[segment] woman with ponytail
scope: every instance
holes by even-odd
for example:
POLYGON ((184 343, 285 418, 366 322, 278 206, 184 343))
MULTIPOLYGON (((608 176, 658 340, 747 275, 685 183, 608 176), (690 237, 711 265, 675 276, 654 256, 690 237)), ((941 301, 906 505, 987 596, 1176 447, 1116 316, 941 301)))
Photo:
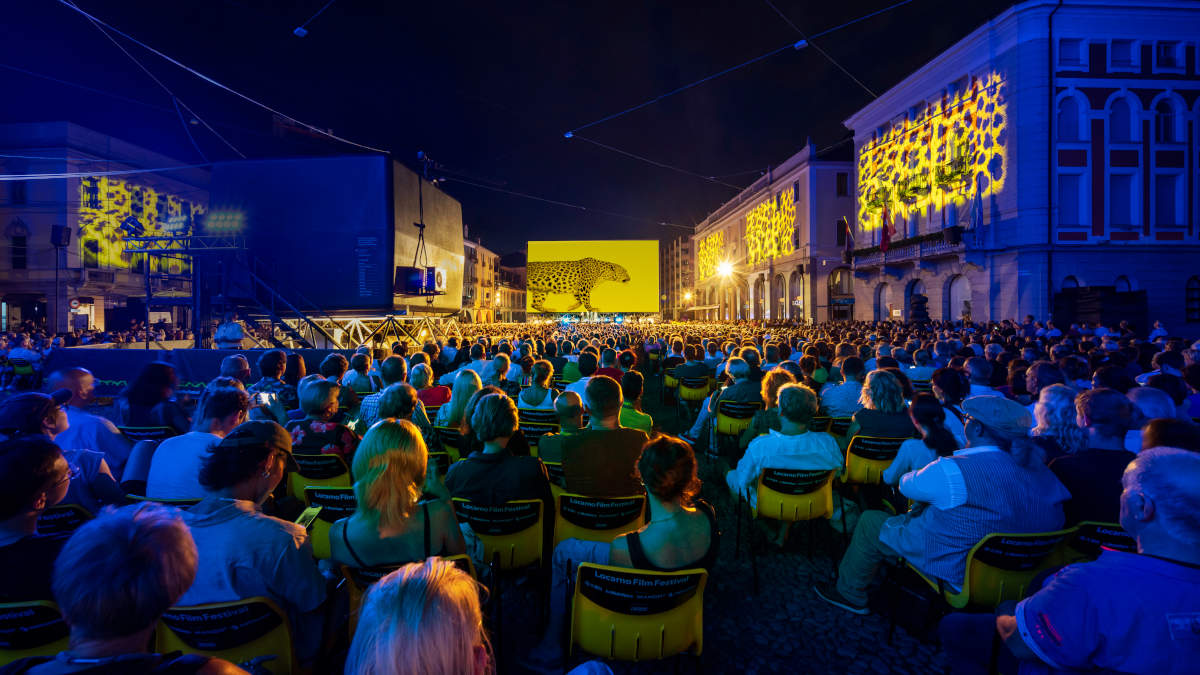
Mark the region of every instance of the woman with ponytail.
POLYGON ((932 391, 944 408, 946 417, 945 426, 953 435, 960 447, 964 447, 967 443, 965 432, 966 417, 961 407, 963 401, 969 393, 970 387, 969 377, 963 370, 945 367, 935 371, 931 379, 932 391))
POLYGON ((929 393, 920 393, 915 396, 909 408, 909 412, 913 422, 920 431, 921 438, 908 440, 902 443, 893 462, 883 473, 883 483, 897 486, 901 477, 910 472, 919 470, 940 457, 948 457, 961 447, 953 435, 946 427, 947 413, 936 397, 929 393))
POLYGON ((448 500, 438 499, 421 502, 423 493, 448 499, 448 494, 428 466, 428 452, 419 430, 411 421, 388 418, 377 423, 366 433, 355 454, 352 469, 357 506, 353 515, 335 522, 330 529, 331 560, 335 563, 358 567, 394 565, 423 560, 432 555, 452 555, 466 552, 465 543, 448 500))

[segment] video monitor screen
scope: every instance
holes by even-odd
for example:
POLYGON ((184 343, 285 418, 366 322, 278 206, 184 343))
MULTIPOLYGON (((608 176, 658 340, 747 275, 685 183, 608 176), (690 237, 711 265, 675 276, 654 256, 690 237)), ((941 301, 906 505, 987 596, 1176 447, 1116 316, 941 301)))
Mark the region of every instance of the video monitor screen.
POLYGON ((659 311, 659 260, 657 240, 578 241, 530 241, 528 247, 527 286, 527 311, 531 313, 560 313, 593 311, 603 313, 654 312, 659 311))

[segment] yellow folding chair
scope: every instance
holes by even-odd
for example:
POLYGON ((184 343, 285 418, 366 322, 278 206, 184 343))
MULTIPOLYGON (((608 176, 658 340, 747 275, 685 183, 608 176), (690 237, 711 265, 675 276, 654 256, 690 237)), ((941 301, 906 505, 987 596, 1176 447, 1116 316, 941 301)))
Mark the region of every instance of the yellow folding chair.
POLYGON ((484 558, 500 570, 522 569, 534 565, 544 567, 543 554, 543 531, 544 527, 543 504, 540 500, 515 500, 496 505, 486 505, 461 498, 453 498, 453 504, 458 521, 467 523, 483 544, 485 552, 484 558))
POLYGON ((841 478, 842 484, 876 484, 880 483, 883 472, 890 466, 896 455, 900 446, 908 438, 892 438, 857 435, 851 438, 846 450, 846 465, 841 478))
POLYGON ((826 416, 814 416, 811 421, 808 427, 808 431, 817 432, 828 432, 833 418, 826 416))
MULTIPOLYGON (((349 606, 349 636, 352 641, 355 633, 362 600, 368 588, 390 573, 404 566, 404 564, 393 564, 360 568, 340 565, 340 573, 347 583, 349 606)), ((464 553, 451 556, 442 556, 442 559, 452 563, 463 571, 469 573, 473 579, 478 579, 474 565, 469 556, 464 553)))
POLYGON ((1106 523, 1091 521, 1085 521, 1079 523, 1063 541, 1052 558, 1052 564, 1056 566, 1094 560, 1099 557, 1103 548, 1130 553, 1137 553, 1137 541, 1117 523, 1106 523))
POLYGON ((708 376, 700 377, 687 377, 679 380, 678 395, 685 408, 694 421, 710 391, 708 376))
POLYGON ((1072 528, 1052 532, 1034 533, 997 533, 986 536, 971 549, 967 557, 963 588, 956 592, 939 579, 932 579, 909 565, 921 578, 940 594, 951 607, 959 610, 968 608, 991 611, 1003 601, 1023 599, 1031 581, 1042 569, 1056 547, 1072 532, 1072 528))
POLYGON ((720 455, 720 448, 731 443, 733 448, 737 448, 737 442, 743 432, 749 427, 756 412, 762 408, 761 402, 745 402, 719 401, 715 424, 715 431, 717 450, 716 454, 720 455))
POLYGON ((600 542, 610 542, 620 535, 640 529, 645 524, 646 499, 644 495, 621 497, 595 497, 565 492, 556 496, 557 507, 555 516, 554 545, 569 538, 600 542))
POLYGON ((55 655, 69 648, 69 628, 63 620, 58 606, 52 601, 29 601, 12 603, 0 603, 0 667, 22 658, 55 655))
POLYGON ((253 662, 275 675, 291 674, 297 665, 287 616, 274 602, 264 597, 253 597, 245 600, 170 608, 162 617, 156 634, 156 652, 165 653, 176 651, 222 658, 237 664, 253 662))
POLYGON ((582 562, 577 569, 571 604, 571 615, 567 649, 569 655, 578 647, 584 652, 606 659, 629 661, 659 660, 687 652, 699 659, 703 651, 703 596, 709 572, 699 568, 673 572, 647 571, 582 562))
POLYGON ((348 468, 344 460, 339 455, 321 454, 292 454, 300 470, 289 472, 288 482, 289 494, 296 497, 304 496, 304 489, 309 486, 340 487, 344 488, 352 486, 352 479, 348 468))
POLYGON ((461 433, 457 427, 443 426, 433 426, 443 450, 448 453, 453 461, 458 461, 462 456, 464 448, 462 447, 464 442, 461 433))
POLYGON ((312 544, 314 557, 318 559, 327 559, 331 557, 330 533, 332 524, 338 520, 353 515, 358 503, 352 487, 308 486, 303 487, 303 499, 307 507, 320 506, 321 510, 309 528, 309 534, 312 544))
MULTIPOLYGON (((768 469, 762 471, 756 481, 756 505, 749 508, 751 519, 770 519, 788 523, 806 521, 812 525, 820 518, 829 519, 833 513, 833 478, 836 471, 828 470, 768 469)), ((754 592, 757 596, 759 584, 754 530, 751 528, 751 541, 749 545, 752 561, 754 592)), ((737 546, 736 553, 740 557, 741 545, 742 509, 740 505, 743 499, 739 495, 737 546)), ((813 553, 814 528, 810 527, 808 557, 812 559, 813 553)))
POLYGON ((67 538, 81 526, 93 518, 92 514, 78 504, 61 504, 46 509, 39 515, 37 523, 38 535, 67 538))

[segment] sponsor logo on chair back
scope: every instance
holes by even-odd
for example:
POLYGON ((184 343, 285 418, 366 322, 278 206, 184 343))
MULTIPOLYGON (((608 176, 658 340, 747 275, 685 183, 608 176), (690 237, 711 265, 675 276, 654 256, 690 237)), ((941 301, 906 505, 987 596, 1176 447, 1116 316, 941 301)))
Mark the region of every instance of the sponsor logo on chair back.
POLYGON ((349 517, 355 512, 357 505, 357 500, 352 488, 326 488, 315 486, 307 486, 304 491, 305 501, 308 506, 318 506, 323 507, 317 518, 332 523, 342 518, 349 517))
POLYGON ((454 504, 455 511, 460 522, 467 522, 476 534, 497 536, 514 534, 530 528, 537 523, 540 514, 539 503, 509 503, 498 505, 484 505, 464 500, 455 499, 454 504))
POLYGON ((1064 533, 1039 533, 1037 534, 997 534, 988 536, 979 545, 974 554, 975 561, 1006 571, 1028 571, 1037 568, 1064 537, 1064 533))
POLYGON ((665 575, 643 573, 635 571, 616 571, 610 568, 600 569, 590 566, 580 566, 578 574, 579 591, 585 598, 607 610, 626 615, 649 615, 663 613, 681 606, 697 594, 705 577, 702 571, 694 571, 665 575))
POLYGON ((293 454, 299 469, 299 474, 305 478, 318 479, 328 479, 346 473, 345 463, 337 455, 323 455, 293 454))
POLYGON ((283 623, 284 617, 264 602, 247 602, 217 607, 178 607, 169 609, 162 617, 162 621, 183 642, 193 649, 205 651, 225 651, 244 645, 267 635, 283 623))
MULTIPOLYGON (((65 641, 69 634, 69 629, 63 620, 56 606, 48 601, 0 604, 0 650, 9 651, 18 651, 33 650, 50 645, 61 640, 65 641)), ((0 654, 0 659, 4 658, 4 654, 0 654)))
POLYGON ((67 538, 92 517, 87 512, 77 505, 60 505, 45 509, 38 518, 37 525, 39 535, 61 538, 67 538))
POLYGON ((801 470, 779 469, 763 469, 761 480, 763 487, 783 494, 797 496, 811 493, 821 488, 832 477, 832 472, 828 470, 801 470))

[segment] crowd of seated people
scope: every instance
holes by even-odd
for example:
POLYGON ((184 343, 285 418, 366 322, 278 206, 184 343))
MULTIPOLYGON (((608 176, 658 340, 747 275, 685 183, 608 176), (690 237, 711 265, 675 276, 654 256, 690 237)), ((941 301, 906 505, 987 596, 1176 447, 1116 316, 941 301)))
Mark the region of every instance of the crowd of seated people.
MULTIPOLYGON (((989 533, 1049 532, 1083 522, 1120 523, 1154 558, 1151 573, 1180 579, 1180 597, 1195 597, 1197 585, 1183 541, 1197 543, 1182 505, 1198 498, 1196 484, 1157 475, 1172 468, 1187 476, 1200 436, 1192 417, 1199 351, 1183 341, 1071 330, 1054 335, 1009 322, 990 325, 829 324, 809 326, 690 323, 659 325, 505 325, 489 336, 344 356, 331 353, 310 376, 300 355, 269 349, 257 357, 258 382, 246 357, 230 356, 192 411, 174 397, 178 379, 169 363, 150 363, 116 399, 111 422, 86 410, 93 396, 91 373, 76 367, 49 375, 50 392, 13 391, 0 404, 4 513, 0 515, 0 564, 8 574, 0 596, 7 601, 54 598, 51 570, 65 539, 38 535, 37 518, 54 505, 73 505, 105 522, 104 507, 121 504, 138 466, 148 499, 199 500, 182 514, 199 565, 164 593, 166 605, 138 609, 149 621, 165 607, 268 596, 288 614, 300 662, 324 664, 346 612, 338 600, 336 567, 373 568, 418 564, 390 576, 368 593, 348 663, 413 663, 431 657, 379 641, 379 635, 397 634, 380 603, 402 603, 401 588, 434 576, 456 589, 462 580, 429 559, 469 552, 477 567, 487 566, 480 538, 455 518, 454 498, 492 507, 523 498, 543 502, 546 563, 558 589, 572 576, 568 562, 590 561, 657 571, 714 566, 717 516, 698 496, 697 462, 725 402, 759 406, 730 461, 718 507, 732 495, 754 503, 756 482, 764 469, 841 470, 848 438, 858 435, 896 440, 896 457, 880 478, 912 506, 895 513, 872 503, 846 525, 849 541, 834 584, 817 584, 814 598, 862 615, 883 568, 899 558, 951 589, 962 588, 968 551, 989 533), (329 562, 316 562, 308 530, 292 521, 284 477, 299 469, 292 455, 337 454, 348 466, 356 507, 329 527, 329 562), (561 467, 561 489, 592 497, 647 497, 645 525, 609 544, 568 539, 552 547, 555 500, 546 461, 561 467), (644 392, 665 373, 715 384, 686 432, 671 437, 643 404, 644 392), (172 437, 136 448, 124 435, 123 427, 165 427, 172 437), (539 438, 523 433, 524 409, 557 426, 539 438), (850 430, 838 438, 815 427, 821 417, 846 419, 850 430), (445 471, 434 457, 451 449, 455 459, 445 471), (363 624, 381 627, 364 637, 363 624)), ((1072 573, 1073 566, 992 626, 1015 656, 1052 666, 1079 663, 1042 642, 1047 602, 1087 603, 1071 583, 1096 584, 1108 572, 1072 573)), ((529 662, 552 669, 561 661, 562 602, 554 601, 549 629, 529 662)), ((471 628, 457 654, 470 669, 494 667, 480 630, 471 628)), ((108 527, 170 529, 176 521, 147 507, 144 516, 124 515, 108 527)), ((769 526, 774 545, 787 543, 789 527, 769 526)), ((1163 632, 1128 629, 1151 645, 1163 632)), ((136 636, 139 627, 122 624, 112 630, 136 636)), ((470 627, 477 623, 470 607, 460 606, 470 627)), ((852 500, 839 499, 839 510, 856 510, 852 500)), ((1098 668, 1120 662, 1091 657, 1098 668)))

